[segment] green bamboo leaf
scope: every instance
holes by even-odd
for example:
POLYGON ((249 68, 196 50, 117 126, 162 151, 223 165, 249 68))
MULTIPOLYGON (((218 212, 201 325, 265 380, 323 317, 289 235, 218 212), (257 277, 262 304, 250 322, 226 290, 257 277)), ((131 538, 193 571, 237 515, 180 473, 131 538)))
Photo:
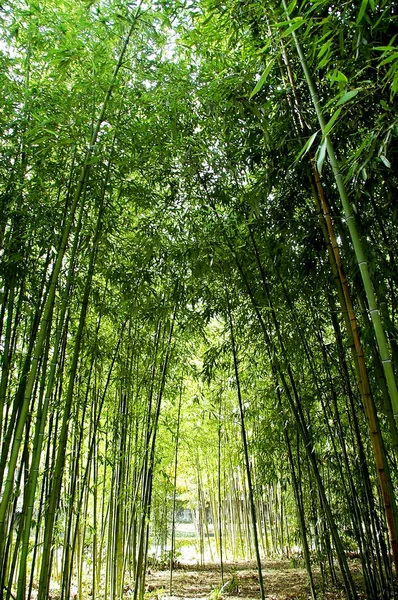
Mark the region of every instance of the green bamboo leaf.
POLYGON ((391 87, 391 100, 398 91, 398 73, 396 74, 395 74, 391 87))
POLYGON ((335 112, 332 116, 328 123, 326 125, 323 131, 323 135, 326 136, 331 130, 335 122, 339 116, 342 109, 341 105, 335 112))
POLYGON ((326 153, 326 137, 322 142, 317 152, 317 168, 319 173, 321 173, 326 153))
POLYGON ((329 50, 331 46, 332 40, 328 40, 322 45, 318 53, 318 58, 320 58, 329 50))
POLYGON ((317 136, 318 132, 317 130, 307 141, 296 157, 295 156, 294 164, 296 164, 310 149, 317 136))
POLYGON ((357 19, 357 24, 359 24, 362 20, 365 14, 367 8, 368 2, 368 0, 362 0, 362 1, 357 19))
POLYGON ((391 164, 390 162, 384 155, 380 155, 380 158, 381 160, 387 168, 391 168, 391 164))
POLYGON ((384 52, 387 51, 387 52, 394 49, 394 46, 389 45, 387 46, 379 46, 372 48, 375 50, 384 52))
POLYGON ((337 106, 344 104, 349 101, 357 95, 359 91, 359 89, 354 89, 356 90, 351 90, 345 93, 340 99, 337 104, 337 106))
POLYGON ((292 23, 288 29, 281 34, 281 37, 286 37, 299 28, 305 22, 303 17, 296 17, 289 22, 292 23))
POLYGON ((326 53, 323 57, 318 64, 318 68, 320 69, 324 67, 329 64, 330 58, 331 58, 329 53, 326 53))
POLYGON ((347 84, 348 81, 346 76, 340 71, 336 70, 335 70, 330 73, 327 74, 327 76, 330 80, 331 82, 335 82, 347 84))
POLYGON ((388 45, 380 46, 375 46, 374 49, 380 51, 389 51, 394 49, 395 48, 394 43, 397 36, 397 34, 395 34, 391 39, 388 45))
POLYGON ((258 93, 263 86, 273 66, 275 59, 273 58, 268 64, 249 97, 250 100, 254 95, 258 93))
POLYGON ((398 52, 393 52, 378 65, 378 67, 380 67, 384 65, 394 61, 398 59, 398 52))

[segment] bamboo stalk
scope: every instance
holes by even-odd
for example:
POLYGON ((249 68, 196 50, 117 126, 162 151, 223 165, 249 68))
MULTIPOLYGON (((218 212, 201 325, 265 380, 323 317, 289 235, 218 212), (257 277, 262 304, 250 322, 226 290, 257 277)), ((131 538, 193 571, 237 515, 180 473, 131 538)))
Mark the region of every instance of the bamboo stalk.
POLYGON ((228 293, 226 291, 228 314, 231 340, 235 377, 239 407, 241 431, 245 462, 245 466, 247 481, 251 515, 254 546, 259 580, 261 599, 265 600, 265 593, 260 554, 259 549, 259 544, 257 528, 257 519, 255 507, 252 480, 251 471, 248 447, 246 429, 244 419, 244 412, 241 392, 239 372, 238 367, 237 352, 232 315, 228 293))
MULTIPOLYGON (((326 131, 326 124, 316 87, 307 63, 303 49, 296 32, 292 31, 292 35, 308 87, 325 143, 327 152, 343 208, 346 221, 362 278, 372 322, 391 399, 395 419, 398 426, 398 391, 394 374, 386 335, 382 324, 373 284, 369 271, 368 264, 365 256, 352 209, 334 149, 330 134, 326 131)), ((287 20, 291 20, 288 10, 286 0, 282 0, 287 20)), ((396 560, 396 569, 398 572, 398 560, 396 560)))

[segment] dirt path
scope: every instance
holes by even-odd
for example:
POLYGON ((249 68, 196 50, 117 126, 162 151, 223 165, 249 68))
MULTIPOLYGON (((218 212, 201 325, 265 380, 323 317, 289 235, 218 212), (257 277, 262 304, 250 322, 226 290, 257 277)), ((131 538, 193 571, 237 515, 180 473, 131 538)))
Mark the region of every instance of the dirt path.
MULTIPOLYGON (((260 597, 260 591, 257 572, 254 563, 233 563, 225 566, 224 580, 227 584, 220 593, 222 585, 219 567, 212 565, 202 567, 185 566, 174 571, 173 576, 173 595, 169 597, 169 571, 151 571, 147 576, 147 598, 153 598, 158 600, 175 599, 191 599, 207 597, 211 600, 232 599, 256 599, 260 597)), ((263 572, 266 600, 306 600, 311 598, 307 574, 305 568, 293 568, 288 561, 265 561, 263 572)), ((330 585, 324 589, 323 598, 328 600, 341 599, 345 598, 344 590, 330 585)), ((314 568, 314 576, 317 588, 321 591, 322 585, 320 571, 314 568)), ((352 569, 355 578, 361 585, 361 573, 359 567, 353 564, 352 569)))

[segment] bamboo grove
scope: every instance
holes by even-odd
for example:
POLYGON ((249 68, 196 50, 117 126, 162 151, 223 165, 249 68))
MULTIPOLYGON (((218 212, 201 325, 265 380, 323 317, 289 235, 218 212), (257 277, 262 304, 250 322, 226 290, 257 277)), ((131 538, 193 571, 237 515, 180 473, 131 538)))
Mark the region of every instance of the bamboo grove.
POLYGON ((238 557, 257 560, 262 597, 261 558, 297 554, 305 564, 312 598, 320 597, 330 583, 342 585, 349 600, 359 597, 347 556, 358 555, 367 599, 392 598, 398 569, 398 516, 396 502, 398 467, 397 315, 398 257, 397 136, 398 56, 396 46, 397 4, 391 0, 365 0, 334 4, 326 1, 188 0, 136 2, 110 0, 7 0, 1 4, 0 303, 1 378, 0 383, 0 597, 47 599, 55 584, 61 598, 143 598, 151 549, 157 545, 169 556, 171 572, 180 547, 174 533, 177 502, 184 496, 197 515, 200 560, 224 561, 238 557), (322 587, 314 585, 313 568, 321 569, 322 587), (215 545, 210 543, 208 513, 214 527, 215 545))

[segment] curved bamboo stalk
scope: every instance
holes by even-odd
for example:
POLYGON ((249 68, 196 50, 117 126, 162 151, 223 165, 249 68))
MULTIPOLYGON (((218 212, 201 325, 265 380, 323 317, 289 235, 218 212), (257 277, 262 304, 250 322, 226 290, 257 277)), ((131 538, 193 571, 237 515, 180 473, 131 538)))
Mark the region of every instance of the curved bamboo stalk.
MULTIPOLYGON (((303 49, 296 32, 292 31, 292 35, 316 113, 326 146, 327 152, 341 201, 354 250, 362 278, 372 322, 391 399, 395 419, 398 425, 398 390, 394 374, 386 335, 382 323, 372 280, 369 271, 367 260, 365 256, 352 209, 339 166, 330 135, 326 129, 326 123, 321 106, 316 87, 309 69, 303 49)), ((288 11, 286 0, 281 0, 289 22, 291 20, 288 11)), ((398 560, 396 566, 398 570, 398 560)))
MULTIPOLYGON (((329 207, 319 175, 314 156, 310 154, 310 159, 315 186, 314 193, 315 202, 318 209, 322 209, 323 217, 326 224, 326 232, 322 223, 321 224, 328 249, 330 244, 329 256, 334 276, 336 271, 339 279, 335 278, 339 293, 339 297, 349 337, 354 341, 351 347, 355 365, 358 384, 367 418, 377 472, 381 490, 395 567, 398 573, 398 537, 397 512, 391 479, 389 465, 386 457, 376 409, 371 389, 363 350, 359 335, 358 325, 351 298, 348 282, 342 261, 329 207)), ((285 49, 282 40, 282 49, 290 83, 293 91, 295 107, 302 131, 306 129, 301 113, 299 100, 294 79, 285 49)), ((390 420, 390 429, 395 447, 398 442, 396 423, 390 420)))

